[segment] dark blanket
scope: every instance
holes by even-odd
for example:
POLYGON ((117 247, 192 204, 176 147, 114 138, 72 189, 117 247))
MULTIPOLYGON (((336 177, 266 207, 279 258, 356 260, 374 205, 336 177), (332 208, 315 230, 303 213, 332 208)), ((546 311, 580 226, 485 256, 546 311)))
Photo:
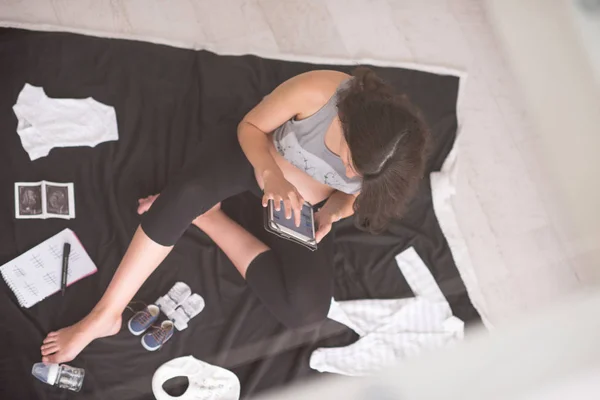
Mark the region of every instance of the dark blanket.
MULTIPOLYGON (((86 369, 85 385, 79 394, 53 388, 35 380, 30 374, 32 364, 40 360, 40 345, 47 332, 72 324, 87 314, 104 292, 141 218, 136 214, 137 199, 160 191, 194 153, 194 147, 209 135, 232 133, 243 115, 278 84, 300 72, 326 68, 349 72, 350 67, 267 60, 253 56, 221 56, 205 51, 193 51, 131 41, 103 39, 60 33, 43 33, 0 28, 0 265, 69 226, 78 236, 98 267, 98 272, 70 287, 64 298, 56 294, 28 309, 21 308, 3 280, 0 284, 0 399, 151 399, 151 378, 157 367, 171 358, 191 354, 202 360, 228 368, 240 378, 243 397, 316 374, 307 364, 312 350, 320 346, 343 346, 356 340, 356 334, 331 320, 309 331, 286 331, 262 306, 224 254, 200 231, 192 226, 137 294, 135 299, 151 303, 181 279, 206 300, 207 308, 158 352, 147 352, 125 327, 116 336, 95 341, 69 364, 86 369), (12 108, 25 82, 44 87, 49 97, 80 98, 91 97, 116 109, 120 140, 89 147, 53 149, 47 157, 30 162, 16 132, 17 121, 12 108), (74 182, 77 218, 73 220, 15 220, 13 186, 16 181, 43 181, 74 182)), ((480 320, 471 303, 433 211, 429 182, 426 178, 406 217, 393 223, 387 232, 375 237, 356 230, 349 219, 334 225, 336 285, 335 299, 399 298, 413 295, 394 261, 395 255, 412 245, 435 275, 456 316, 469 323, 480 320)), ((384 79, 422 108, 436 140, 427 170, 437 171, 455 142, 458 78, 402 69, 373 67, 384 79)), ((224 206, 230 215, 251 230, 261 230, 261 209, 250 193, 227 201, 224 206)))

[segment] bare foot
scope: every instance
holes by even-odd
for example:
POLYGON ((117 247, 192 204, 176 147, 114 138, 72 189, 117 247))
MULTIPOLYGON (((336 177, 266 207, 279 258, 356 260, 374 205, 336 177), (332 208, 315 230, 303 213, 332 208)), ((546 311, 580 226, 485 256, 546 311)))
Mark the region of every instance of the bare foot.
POLYGON ((159 195, 160 194, 155 194, 157 195, 152 195, 145 198, 142 198, 138 200, 138 208, 137 212, 141 215, 149 210, 153 203, 159 195))
POLYGON ((203 220, 204 221, 205 221, 210 218, 217 213, 221 211, 221 203, 219 202, 214 206, 210 209, 201 215, 196 218, 192 223, 198 227, 198 228, 202 229, 203 220))
POLYGON ((107 318, 88 314, 84 319, 73 325, 48 334, 41 347, 42 362, 47 363, 62 363, 71 361, 92 341, 98 338, 114 335, 120 330, 121 324, 121 317, 113 318, 107 318))

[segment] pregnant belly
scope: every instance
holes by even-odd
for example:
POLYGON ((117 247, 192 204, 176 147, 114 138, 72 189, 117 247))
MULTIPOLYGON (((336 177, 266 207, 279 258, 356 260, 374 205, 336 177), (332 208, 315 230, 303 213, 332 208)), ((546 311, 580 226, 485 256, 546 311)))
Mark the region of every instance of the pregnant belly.
MULTIPOLYGON (((290 163, 278 153, 273 145, 271 145, 271 154, 287 180, 296 187, 305 200, 312 204, 317 204, 330 196, 335 190, 332 188, 316 180, 303 171, 297 168, 290 163)), ((258 185, 262 188, 264 187, 261 177, 257 174, 255 174, 258 185)))

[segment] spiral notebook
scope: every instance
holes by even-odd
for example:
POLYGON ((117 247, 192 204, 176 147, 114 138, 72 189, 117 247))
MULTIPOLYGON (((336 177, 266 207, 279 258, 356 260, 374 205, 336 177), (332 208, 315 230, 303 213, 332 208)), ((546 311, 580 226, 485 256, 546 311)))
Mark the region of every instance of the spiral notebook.
POLYGON ((22 307, 28 308, 60 290, 61 286, 63 247, 65 243, 69 243, 71 247, 68 266, 67 285, 71 285, 79 280, 95 273, 97 269, 94 263, 89 256, 73 231, 67 228, 7 263, 0 267, 0 271, 4 280, 14 293, 22 307))

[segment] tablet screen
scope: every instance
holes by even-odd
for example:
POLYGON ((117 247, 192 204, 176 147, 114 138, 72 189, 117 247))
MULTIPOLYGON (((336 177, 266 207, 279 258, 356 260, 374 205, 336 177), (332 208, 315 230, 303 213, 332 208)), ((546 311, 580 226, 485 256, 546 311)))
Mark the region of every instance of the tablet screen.
POLYGON ((273 206, 273 221, 281 226, 282 226, 299 233, 304 236, 309 238, 314 239, 313 228, 312 214, 310 206, 304 204, 302 210, 302 214, 300 226, 296 227, 294 220, 293 213, 291 219, 285 219, 285 211, 282 203, 280 210, 278 212, 273 206))

